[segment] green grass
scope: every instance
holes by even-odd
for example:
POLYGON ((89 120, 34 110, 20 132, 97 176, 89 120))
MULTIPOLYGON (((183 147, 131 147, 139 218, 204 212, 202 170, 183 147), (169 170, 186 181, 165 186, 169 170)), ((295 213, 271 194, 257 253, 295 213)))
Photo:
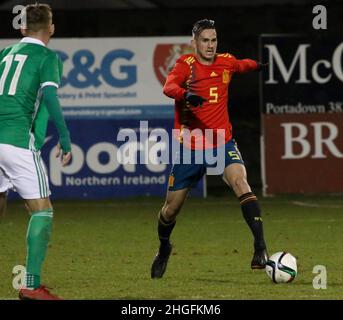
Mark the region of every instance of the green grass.
MULTIPOLYGON (((249 268, 252 255, 252 236, 242 217, 237 201, 231 196, 226 198, 188 199, 179 217, 171 239, 175 246, 164 279, 150 280, 150 266, 158 246, 156 231, 156 217, 163 200, 146 198, 97 202, 55 202, 55 215, 52 239, 43 271, 43 282, 53 288, 53 292, 67 299, 343 299, 342 247, 343 239, 343 197, 326 196, 316 197, 289 196, 261 199, 265 232, 270 254, 279 251, 288 251, 297 257, 299 274, 291 284, 273 284, 263 270, 253 271, 249 268), (312 285, 313 278, 317 275, 312 272, 314 265, 324 265, 327 270, 327 289, 315 290, 312 285)), ((0 299, 16 299, 17 293, 12 287, 12 267, 25 262, 25 236, 28 218, 22 202, 9 203, 8 213, 0 223, 0 299)))

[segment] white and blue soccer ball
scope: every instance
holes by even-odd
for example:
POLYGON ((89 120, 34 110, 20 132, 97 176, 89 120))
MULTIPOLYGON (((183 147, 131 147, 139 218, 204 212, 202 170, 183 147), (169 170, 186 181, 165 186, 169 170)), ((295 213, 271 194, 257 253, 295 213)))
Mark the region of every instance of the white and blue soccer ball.
POLYGON ((291 254, 287 252, 278 252, 270 256, 266 264, 266 268, 265 269, 268 276, 274 283, 288 283, 294 280, 297 274, 297 261, 295 257, 291 254))

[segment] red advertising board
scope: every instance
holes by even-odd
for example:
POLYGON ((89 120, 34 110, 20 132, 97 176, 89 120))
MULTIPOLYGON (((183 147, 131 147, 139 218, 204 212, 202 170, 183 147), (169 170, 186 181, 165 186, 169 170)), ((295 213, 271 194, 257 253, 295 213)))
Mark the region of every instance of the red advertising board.
POLYGON ((264 188, 265 194, 289 193, 308 193, 343 192, 343 113, 338 114, 273 115, 263 115, 264 137, 264 155, 265 159, 264 176, 264 188))

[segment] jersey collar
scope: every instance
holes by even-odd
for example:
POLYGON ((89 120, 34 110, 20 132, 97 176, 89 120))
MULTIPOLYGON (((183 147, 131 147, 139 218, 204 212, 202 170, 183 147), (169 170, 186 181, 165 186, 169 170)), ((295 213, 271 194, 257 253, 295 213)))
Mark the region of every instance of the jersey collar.
POLYGON ((28 43, 41 45, 45 47, 45 44, 40 40, 35 38, 29 37, 24 37, 20 42, 24 43, 28 43))

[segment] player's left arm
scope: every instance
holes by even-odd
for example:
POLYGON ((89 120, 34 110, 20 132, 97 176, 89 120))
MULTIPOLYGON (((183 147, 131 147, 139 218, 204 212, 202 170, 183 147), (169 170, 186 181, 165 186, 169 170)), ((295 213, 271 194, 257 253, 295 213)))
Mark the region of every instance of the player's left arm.
POLYGON ((54 123, 59 134, 60 142, 63 152, 67 153, 71 151, 71 144, 69 132, 65 122, 57 94, 57 87, 51 85, 47 85, 43 87, 43 102, 50 116, 54 123))
POLYGON ((259 68, 258 63, 257 61, 250 59, 244 59, 240 60, 235 58, 234 65, 235 72, 242 73, 253 71, 258 69, 259 68))
POLYGON ((235 72, 242 73, 253 71, 258 71, 262 69, 264 67, 268 66, 268 63, 263 63, 250 59, 237 59, 233 57, 234 70, 235 72))
POLYGON ((42 102, 45 106, 59 134, 60 145, 63 153, 62 159, 62 163, 69 161, 71 156, 71 144, 69 131, 66 125, 65 121, 59 101, 57 94, 57 89, 60 83, 62 72, 62 64, 60 60, 56 54, 49 54, 46 58, 41 67, 40 75, 41 79, 42 97, 42 102))

